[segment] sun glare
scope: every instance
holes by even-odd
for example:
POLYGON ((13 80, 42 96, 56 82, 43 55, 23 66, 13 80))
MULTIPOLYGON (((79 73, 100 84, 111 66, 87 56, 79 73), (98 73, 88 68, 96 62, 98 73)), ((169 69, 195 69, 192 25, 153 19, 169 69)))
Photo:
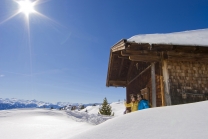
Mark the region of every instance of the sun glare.
POLYGON ((28 15, 35 12, 34 5, 35 5, 33 1, 32 3, 30 0, 21 0, 23 1, 18 1, 19 7, 19 12, 22 13, 23 13, 27 16, 30 16, 28 15))

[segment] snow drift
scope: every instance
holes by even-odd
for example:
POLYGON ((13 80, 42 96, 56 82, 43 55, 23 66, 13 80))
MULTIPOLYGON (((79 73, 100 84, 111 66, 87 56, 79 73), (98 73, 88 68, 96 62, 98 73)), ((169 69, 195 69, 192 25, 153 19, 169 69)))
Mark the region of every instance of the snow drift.
POLYGON ((52 110, 43 109, 39 109, 35 108, 37 109, 23 109, 1 110, 0 113, 0 139, 67 139, 72 136, 80 133, 88 129, 93 127, 94 126, 84 122, 77 122, 72 119, 71 120, 65 112, 66 111, 52 110))
POLYGON ((196 103, 180 105, 163 107, 156 108, 152 108, 135 112, 109 120, 81 134, 76 136, 72 137, 72 139, 113 139, 126 139, 128 138, 135 139, 139 138, 144 139, 186 139, 184 138, 191 139, 197 139, 195 138, 206 139, 208 136, 208 116, 207 118, 208 112, 208 101, 203 101, 205 102, 200 102, 196 103))

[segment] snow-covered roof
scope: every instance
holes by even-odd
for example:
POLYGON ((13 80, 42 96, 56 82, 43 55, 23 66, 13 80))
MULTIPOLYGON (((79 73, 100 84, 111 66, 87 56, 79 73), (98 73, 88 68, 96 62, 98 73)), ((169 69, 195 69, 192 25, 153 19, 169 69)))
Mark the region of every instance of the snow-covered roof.
POLYGON ((152 34, 136 35, 128 39, 129 42, 143 43, 156 44, 166 44, 183 45, 201 46, 208 46, 208 29, 198 29, 200 30, 195 30, 179 32, 170 33, 162 34, 152 34))

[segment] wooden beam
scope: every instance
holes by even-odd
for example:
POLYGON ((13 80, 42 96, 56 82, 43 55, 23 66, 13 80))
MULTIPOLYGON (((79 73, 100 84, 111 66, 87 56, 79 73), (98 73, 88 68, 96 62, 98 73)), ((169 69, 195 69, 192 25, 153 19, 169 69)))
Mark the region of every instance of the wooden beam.
POLYGON ((181 52, 169 51, 168 53, 167 51, 168 58, 169 60, 182 61, 195 61, 208 62, 208 56, 207 54, 197 53, 193 53, 181 52))
POLYGON ((118 86, 126 87, 127 83, 126 81, 122 81, 110 80, 109 83, 109 85, 118 86))
POLYGON ((150 50, 150 46, 151 47, 149 43, 138 43, 130 42, 130 44, 128 48, 132 50, 150 50))
POLYGON ((149 66, 141 72, 130 81, 129 80, 128 85, 136 79, 146 71, 151 67, 151 65, 149 66))
POLYGON ((194 56, 196 57, 182 56, 168 56, 169 61, 170 60, 179 61, 195 61, 204 62, 208 62, 208 57, 200 57, 194 56))
POLYGON ((125 56, 118 56, 118 58, 124 59, 128 59, 129 61, 129 57, 125 56))
POLYGON ((156 107, 156 85, 155 72, 155 64, 153 61, 151 64, 151 75, 152 89, 152 107, 156 107))
POLYGON ((138 55, 156 55, 157 57, 158 52, 157 51, 143 50, 134 50, 129 49, 121 51, 121 55, 124 56, 138 55))
POLYGON ((127 40, 124 39, 122 40, 117 43, 111 48, 112 52, 118 51, 122 50, 126 48, 126 44, 127 40))
POLYGON ((173 49, 173 45, 161 44, 152 44, 151 50, 156 51, 169 51, 173 49))
POLYGON ((207 54, 199 53, 195 53, 191 52, 193 53, 189 52, 180 52, 172 51, 168 51, 167 54, 169 56, 178 56, 191 57, 195 57, 208 58, 208 55, 207 54))
POLYGON ((154 55, 133 55, 129 56, 129 59, 133 61, 137 61, 148 62, 157 62, 161 60, 160 56, 154 55))
POLYGON ((192 52, 196 50, 196 47, 194 46, 190 46, 178 45, 174 45, 174 50, 178 52, 178 51, 183 52, 192 52))

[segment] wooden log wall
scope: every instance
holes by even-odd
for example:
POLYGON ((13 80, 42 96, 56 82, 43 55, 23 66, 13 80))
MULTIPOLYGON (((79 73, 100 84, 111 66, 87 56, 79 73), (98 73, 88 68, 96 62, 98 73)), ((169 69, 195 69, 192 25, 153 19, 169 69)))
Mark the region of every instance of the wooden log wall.
POLYGON ((169 82, 171 98, 172 105, 201 101, 206 100, 208 99, 208 63, 204 62, 200 62, 194 61, 191 62, 187 61, 181 61, 183 62, 169 60, 167 63, 168 64, 167 69, 168 67, 169 78, 169 82))

